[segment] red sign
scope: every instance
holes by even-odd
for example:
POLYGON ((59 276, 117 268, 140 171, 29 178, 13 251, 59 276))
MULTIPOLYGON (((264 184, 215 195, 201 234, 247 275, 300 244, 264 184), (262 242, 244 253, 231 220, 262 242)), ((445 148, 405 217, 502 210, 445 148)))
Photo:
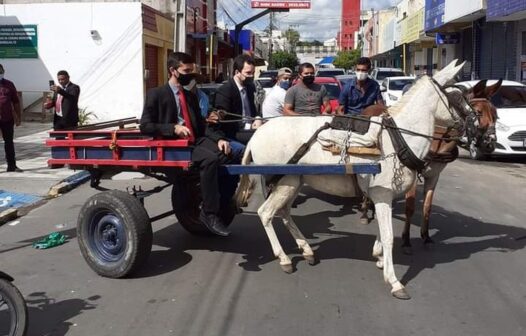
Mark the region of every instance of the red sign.
POLYGON ((294 0, 290 1, 274 0, 268 1, 251 1, 251 8, 262 8, 285 9, 310 9, 311 5, 311 0, 294 0))

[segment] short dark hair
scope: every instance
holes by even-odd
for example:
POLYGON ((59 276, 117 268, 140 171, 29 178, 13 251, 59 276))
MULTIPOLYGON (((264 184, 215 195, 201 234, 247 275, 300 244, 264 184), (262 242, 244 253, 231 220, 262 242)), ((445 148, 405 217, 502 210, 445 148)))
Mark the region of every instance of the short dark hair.
POLYGON ((369 70, 372 66, 371 61, 368 57, 360 57, 357 62, 357 65, 367 65, 369 70))
POLYGON ((69 78, 69 75, 67 71, 65 70, 60 70, 59 72, 58 70, 57 77, 60 76, 65 76, 69 78))
POLYGON ((243 55, 239 55, 234 59, 233 64, 233 71, 235 72, 236 70, 240 72, 241 72, 243 68, 245 63, 249 64, 250 65, 255 65, 255 61, 254 58, 249 55, 245 54, 241 54, 243 55))
POLYGON ((193 64, 194 60, 192 56, 188 54, 181 52, 173 52, 168 55, 167 64, 168 71, 172 66, 172 68, 177 69, 182 64, 193 64))
POLYGON ((301 76, 301 74, 304 70, 304 69, 308 68, 311 69, 315 69, 314 65, 310 63, 306 62, 301 64, 300 63, 298 70, 298 74, 300 74, 301 76))

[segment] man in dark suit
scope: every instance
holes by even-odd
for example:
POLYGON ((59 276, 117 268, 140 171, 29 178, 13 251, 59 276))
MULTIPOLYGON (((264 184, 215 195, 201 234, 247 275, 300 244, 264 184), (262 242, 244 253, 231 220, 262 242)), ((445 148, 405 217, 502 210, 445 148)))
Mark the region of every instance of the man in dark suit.
POLYGON ((254 59, 250 56, 245 54, 237 56, 234 60, 233 65, 234 76, 216 90, 215 107, 220 110, 224 110, 235 115, 226 115, 224 120, 239 120, 244 117, 249 119, 238 122, 219 123, 215 126, 219 132, 228 138, 231 144, 235 157, 241 156, 245 145, 250 138, 254 129, 260 125, 261 121, 253 121, 249 118, 254 118, 261 115, 256 109, 254 98, 255 91, 254 78, 255 64, 254 59))
POLYGON ((54 119, 53 122, 54 130, 62 130, 73 129, 77 127, 79 119, 79 112, 78 103, 80 92, 80 87, 70 81, 68 71, 62 70, 57 73, 57 78, 59 86, 53 84, 50 88, 54 93, 52 104, 55 109, 54 119))
POLYGON ((200 215, 200 220, 207 226, 210 231, 222 236, 226 236, 230 233, 219 216, 220 204, 221 197, 219 187, 219 179, 218 168, 221 164, 229 162, 230 146, 225 136, 215 130, 208 128, 204 119, 201 114, 197 97, 189 91, 182 88, 190 83, 194 76, 194 61, 190 55, 184 53, 176 52, 169 55, 167 63, 170 78, 167 84, 150 90, 147 94, 139 128, 143 134, 173 138, 189 138, 194 141, 194 147, 192 155, 192 165, 199 168, 203 205, 200 215))

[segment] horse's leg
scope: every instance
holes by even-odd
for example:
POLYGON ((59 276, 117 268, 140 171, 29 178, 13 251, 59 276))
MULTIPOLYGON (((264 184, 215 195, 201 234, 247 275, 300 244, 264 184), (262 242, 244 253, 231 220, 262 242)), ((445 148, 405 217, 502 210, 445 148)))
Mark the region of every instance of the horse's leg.
POLYGON ((375 242, 373 246, 373 251, 372 253, 373 257, 377 258, 376 266, 380 269, 383 269, 383 250, 381 242, 379 237, 377 236, 375 240, 375 242))
POLYGON ((432 206, 434 191, 437 185, 439 177, 439 174, 435 174, 425 179, 424 186, 424 196, 423 217, 423 221, 421 227, 421 237, 423 240, 425 245, 429 244, 434 242, 429 235, 429 223, 432 206))
POLYGON ((411 219, 414 214, 415 210, 416 185, 416 180, 414 184, 411 188, 405 195, 405 222, 404 229, 402 235, 402 239, 403 243, 402 248, 404 254, 411 255, 412 251, 410 239, 410 231, 411 219))
POLYGON ((362 199, 362 201, 360 207, 361 215, 360 219, 360 223, 364 225, 369 224, 368 209, 369 211, 369 200, 367 195, 363 194, 362 199))
POLYGON ((283 222, 291 234, 294 238, 298 247, 302 252, 304 259, 311 265, 315 265, 316 261, 314 253, 311 247, 308 243, 306 239, 299 229, 296 224, 293 220, 290 214, 291 207, 293 202, 293 199, 285 207, 278 212, 282 216, 283 222))
POLYGON ((400 299, 409 299, 410 297, 404 287, 397 278, 394 269, 392 250, 393 250, 393 242, 392 211, 392 194, 385 190, 378 190, 372 189, 370 195, 375 205, 379 227, 380 236, 383 253, 383 268, 384 280, 392 286, 391 291, 392 295, 400 299))
POLYGON ((273 218, 279 210, 285 207, 288 203, 292 203, 297 194, 297 189, 299 188, 301 181, 300 176, 293 176, 289 175, 281 178, 281 180, 277 183, 272 192, 258 210, 258 214, 261 220, 271 244, 274 254, 279 260, 281 268, 287 273, 292 273, 293 270, 292 263, 289 257, 285 254, 274 229, 272 222, 273 218))

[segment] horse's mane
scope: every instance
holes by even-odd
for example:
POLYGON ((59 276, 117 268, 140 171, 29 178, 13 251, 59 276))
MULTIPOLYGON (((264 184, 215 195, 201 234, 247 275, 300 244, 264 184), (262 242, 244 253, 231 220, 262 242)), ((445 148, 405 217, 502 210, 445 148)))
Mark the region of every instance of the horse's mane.
POLYGON ((388 109, 390 115, 395 115, 401 112, 405 108, 407 104, 413 97, 416 93, 426 82, 429 78, 429 76, 425 75, 424 75, 416 81, 406 93, 402 95, 401 100, 396 104, 392 106, 388 109))

